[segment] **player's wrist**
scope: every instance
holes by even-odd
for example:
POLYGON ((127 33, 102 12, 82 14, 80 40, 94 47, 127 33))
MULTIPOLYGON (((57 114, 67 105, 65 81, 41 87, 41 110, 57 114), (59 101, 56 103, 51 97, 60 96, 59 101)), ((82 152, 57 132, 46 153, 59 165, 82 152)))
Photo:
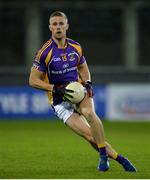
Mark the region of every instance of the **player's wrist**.
POLYGON ((48 89, 49 92, 53 92, 54 90, 54 85, 49 84, 48 89))
POLYGON ((93 84, 91 80, 87 80, 86 83, 92 85, 93 84))
POLYGON ((84 86, 86 89, 89 97, 93 97, 94 95, 92 83, 90 80, 87 80, 84 85, 84 86))
POLYGON ((92 86, 92 81, 90 80, 86 80, 82 81, 82 83, 83 85, 87 84, 91 84, 92 86))

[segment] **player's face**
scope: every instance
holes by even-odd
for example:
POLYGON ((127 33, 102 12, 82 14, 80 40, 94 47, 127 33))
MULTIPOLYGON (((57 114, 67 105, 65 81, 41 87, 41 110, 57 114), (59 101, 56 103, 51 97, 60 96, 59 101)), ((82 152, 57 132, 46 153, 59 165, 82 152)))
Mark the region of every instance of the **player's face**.
POLYGON ((68 26, 69 26, 65 17, 57 16, 55 16, 50 19, 50 23, 49 28, 52 33, 52 36, 57 39, 61 39, 66 37, 66 32, 68 28, 68 26))

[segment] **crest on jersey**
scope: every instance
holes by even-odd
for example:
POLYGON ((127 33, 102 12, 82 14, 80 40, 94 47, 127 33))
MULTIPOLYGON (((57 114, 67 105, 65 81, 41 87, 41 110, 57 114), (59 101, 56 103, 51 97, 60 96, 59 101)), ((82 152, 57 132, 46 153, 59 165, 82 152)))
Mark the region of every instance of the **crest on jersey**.
POLYGON ((63 61, 67 61, 67 54, 65 53, 66 54, 61 54, 61 55, 63 61))
POLYGON ((77 53, 74 51, 68 54, 69 58, 70 61, 74 61, 75 60, 75 56, 79 57, 78 53, 77 53))

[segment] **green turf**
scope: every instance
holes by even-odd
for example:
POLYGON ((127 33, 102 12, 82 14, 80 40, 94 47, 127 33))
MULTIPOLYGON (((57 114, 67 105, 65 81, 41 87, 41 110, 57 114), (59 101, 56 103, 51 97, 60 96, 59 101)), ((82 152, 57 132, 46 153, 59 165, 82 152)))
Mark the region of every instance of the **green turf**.
POLYGON ((134 163, 138 170, 138 173, 131 173, 125 172, 119 164, 114 161, 110 160, 110 170, 107 172, 100 172, 97 170, 98 160, 99 157, 97 152, 93 150, 87 142, 75 134, 62 123, 58 121, 0 121, 0 179, 7 178, 13 178, 18 179, 27 178, 36 179, 40 178, 45 179, 51 179, 49 178, 57 179, 61 178, 66 179, 74 179, 78 178, 83 179, 87 178, 96 179, 102 179, 112 178, 110 179, 128 178, 132 179, 136 178, 141 179, 146 178, 150 178, 150 147, 149 143, 150 135, 150 123, 146 123, 105 122, 104 124, 107 140, 120 152, 125 155, 134 163))

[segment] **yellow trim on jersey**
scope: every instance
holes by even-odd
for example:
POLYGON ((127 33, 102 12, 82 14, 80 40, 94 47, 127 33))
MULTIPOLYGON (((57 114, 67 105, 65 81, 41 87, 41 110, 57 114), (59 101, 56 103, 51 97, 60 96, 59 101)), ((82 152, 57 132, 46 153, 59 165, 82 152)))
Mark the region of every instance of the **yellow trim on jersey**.
POLYGON ((45 49, 51 45, 52 44, 52 40, 51 39, 47 41, 38 52, 36 56, 36 59, 39 60, 40 60, 42 54, 45 50, 45 49))
POLYGON ((53 103, 53 101, 52 92, 47 92, 48 100, 48 101, 50 105, 51 107, 53 103))
POLYGON ((51 57, 53 48, 49 51, 49 52, 47 56, 46 57, 45 62, 47 66, 49 62, 51 57))
MULTIPOLYGON (((50 106, 52 106, 53 102, 52 92, 48 91, 47 93, 48 99, 48 103, 49 101, 50 106)), ((46 71, 44 79, 45 82, 49 83, 48 74, 46 71)))
POLYGON ((68 44, 74 47, 78 52, 81 58, 82 54, 82 49, 80 45, 70 43, 69 41, 68 44))
POLYGON ((48 73, 46 72, 44 77, 44 81, 47 83, 49 83, 48 73))

